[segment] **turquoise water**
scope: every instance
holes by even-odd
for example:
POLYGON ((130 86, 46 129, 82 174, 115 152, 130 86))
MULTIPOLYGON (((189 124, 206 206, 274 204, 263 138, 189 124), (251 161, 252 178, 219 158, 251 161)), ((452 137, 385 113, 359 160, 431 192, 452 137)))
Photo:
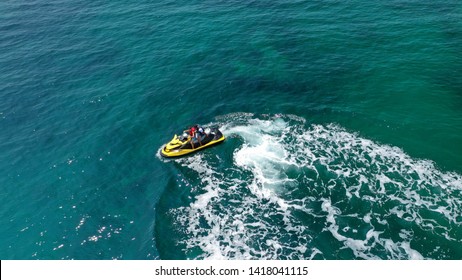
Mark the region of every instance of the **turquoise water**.
POLYGON ((462 259, 462 90, 462 2, 456 1, 171 1, 14 1, 0 2, 0 203, 0 259, 365 259, 462 259), (160 159, 157 152, 172 135, 194 123, 219 126, 228 139, 221 145, 176 161, 160 159))

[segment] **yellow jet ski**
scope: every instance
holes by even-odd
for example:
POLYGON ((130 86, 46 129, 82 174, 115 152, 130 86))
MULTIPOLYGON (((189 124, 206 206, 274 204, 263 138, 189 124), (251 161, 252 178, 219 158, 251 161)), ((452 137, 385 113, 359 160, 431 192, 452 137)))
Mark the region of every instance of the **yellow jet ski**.
POLYGON ((216 128, 208 128, 204 129, 196 126, 197 130, 195 133, 195 137, 191 137, 186 131, 179 137, 175 134, 172 140, 163 147, 160 152, 161 156, 168 158, 183 156, 214 145, 220 143, 225 140, 224 135, 216 128))

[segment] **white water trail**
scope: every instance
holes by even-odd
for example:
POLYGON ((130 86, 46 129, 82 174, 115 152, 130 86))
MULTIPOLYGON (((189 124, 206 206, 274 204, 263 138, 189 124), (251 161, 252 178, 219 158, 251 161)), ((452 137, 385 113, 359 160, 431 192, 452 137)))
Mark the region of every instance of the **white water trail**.
POLYGON ((227 137, 238 137, 242 143, 237 146, 232 156, 232 168, 222 170, 210 165, 201 154, 181 161, 183 166, 197 173, 200 180, 201 191, 195 195, 191 204, 174 211, 187 236, 183 241, 189 253, 198 247, 202 253, 196 258, 219 259, 299 259, 352 257, 362 259, 419 259, 430 258, 412 246, 415 236, 410 223, 441 238, 461 242, 461 237, 454 234, 451 227, 461 227, 462 205, 460 197, 462 190, 462 177, 456 173, 439 171, 431 161, 413 159, 398 148, 376 143, 349 132, 336 125, 314 125, 307 127, 304 120, 295 116, 270 116, 260 119, 248 114, 236 114, 226 116, 221 128, 227 137), (392 232, 389 227, 402 224, 400 232, 392 232))

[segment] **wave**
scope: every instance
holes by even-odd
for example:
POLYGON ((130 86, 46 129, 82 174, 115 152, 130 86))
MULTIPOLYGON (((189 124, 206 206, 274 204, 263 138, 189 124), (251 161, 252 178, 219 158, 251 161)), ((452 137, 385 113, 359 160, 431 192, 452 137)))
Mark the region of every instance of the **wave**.
POLYGON ((183 247, 187 258, 210 259, 398 259, 461 258, 461 252, 450 248, 461 242, 462 204, 460 199, 462 190, 462 176, 453 172, 442 172, 429 160, 414 159, 398 148, 370 141, 335 124, 307 124, 306 120, 297 116, 279 115, 255 117, 251 114, 238 113, 220 117, 217 124, 228 138, 229 146, 233 147, 232 157, 210 153, 202 153, 177 161, 188 175, 177 183, 191 188, 190 203, 169 210, 183 233, 178 241, 183 247))

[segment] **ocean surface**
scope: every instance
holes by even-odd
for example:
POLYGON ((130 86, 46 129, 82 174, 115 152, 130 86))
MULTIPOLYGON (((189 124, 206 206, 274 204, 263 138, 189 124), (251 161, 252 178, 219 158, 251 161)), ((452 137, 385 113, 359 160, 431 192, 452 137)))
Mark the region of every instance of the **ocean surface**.
POLYGON ((403 259, 462 259, 462 2, 458 0, 373 0, 330 1, 276 0, 190 0, 126 1, 2 0, 0 6, 0 259, 403 259), (175 161, 161 158, 157 152, 173 135, 194 124, 219 127, 227 138, 223 144, 175 161))

